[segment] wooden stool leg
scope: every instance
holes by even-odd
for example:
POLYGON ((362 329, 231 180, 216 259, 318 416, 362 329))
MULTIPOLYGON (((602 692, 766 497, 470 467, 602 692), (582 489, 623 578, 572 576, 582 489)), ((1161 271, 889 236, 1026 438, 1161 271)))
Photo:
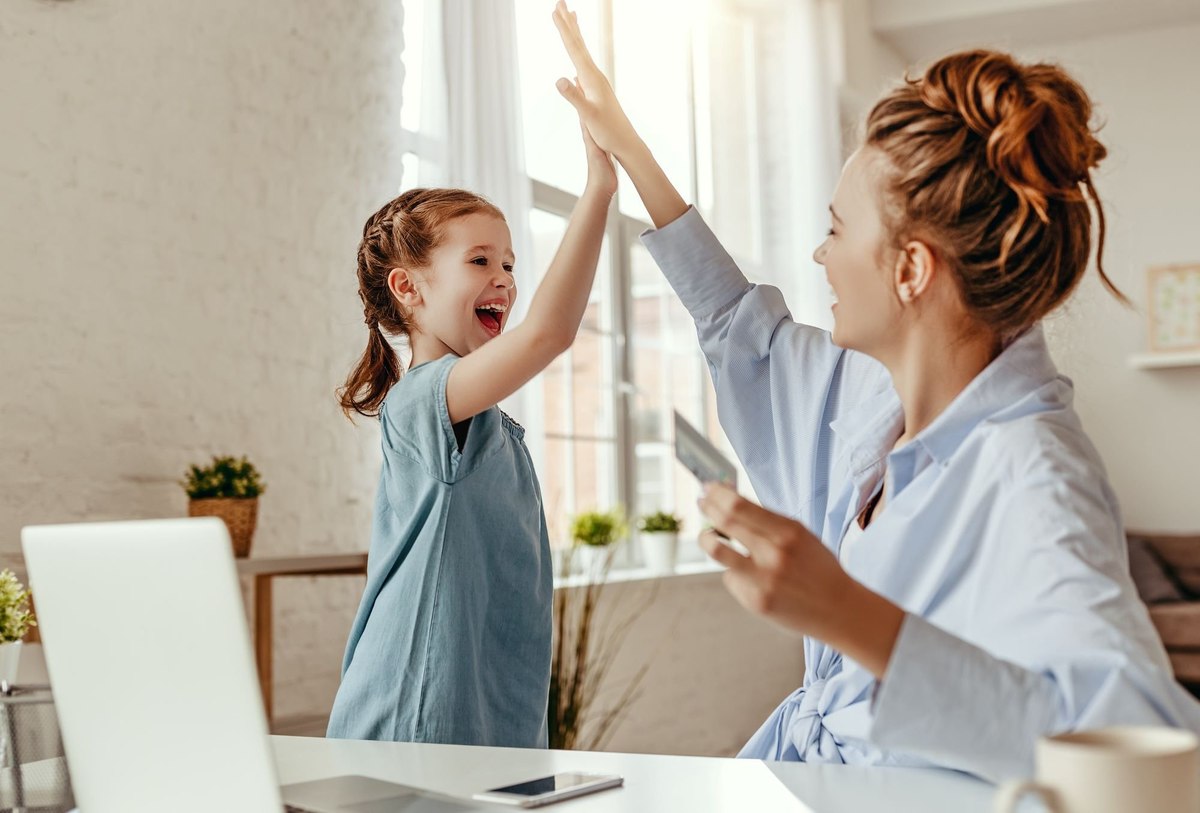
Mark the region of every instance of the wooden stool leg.
POLYGON ((255 576, 255 655, 266 717, 269 725, 273 716, 273 682, 272 587, 273 575, 261 574, 255 576))

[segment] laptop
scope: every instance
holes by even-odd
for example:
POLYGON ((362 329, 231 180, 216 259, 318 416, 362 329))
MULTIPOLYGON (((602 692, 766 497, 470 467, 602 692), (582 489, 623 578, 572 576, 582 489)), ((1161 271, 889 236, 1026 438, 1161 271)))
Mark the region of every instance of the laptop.
POLYGON ((349 776, 279 787, 257 680, 241 594, 226 526, 216 517, 25 527, 22 543, 76 802, 86 813, 193 812, 220 810, 229 813, 293 810, 327 813, 398 811, 405 813, 446 813, 489 809, 370 777, 349 776))

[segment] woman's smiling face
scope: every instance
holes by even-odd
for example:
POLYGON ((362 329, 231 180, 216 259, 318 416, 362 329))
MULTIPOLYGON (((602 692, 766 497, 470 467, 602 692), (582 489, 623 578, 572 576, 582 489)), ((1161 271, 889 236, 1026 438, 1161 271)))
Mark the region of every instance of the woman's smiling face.
POLYGON ((814 260, 824 267, 835 298, 832 340, 838 346, 859 351, 879 358, 879 352, 894 335, 902 309, 895 291, 891 265, 896 253, 891 247, 880 209, 883 191, 879 162, 884 158, 874 150, 860 150, 850 157, 843 169, 831 206, 831 229, 826 239, 814 252, 814 260))

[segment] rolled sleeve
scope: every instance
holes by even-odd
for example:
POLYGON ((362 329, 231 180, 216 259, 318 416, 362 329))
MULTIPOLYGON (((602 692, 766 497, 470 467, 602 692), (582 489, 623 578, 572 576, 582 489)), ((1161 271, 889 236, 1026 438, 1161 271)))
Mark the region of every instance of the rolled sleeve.
POLYGON ((693 318, 704 318, 728 305, 752 286, 694 207, 690 207, 683 215, 660 229, 651 229, 642 233, 641 240, 693 318))

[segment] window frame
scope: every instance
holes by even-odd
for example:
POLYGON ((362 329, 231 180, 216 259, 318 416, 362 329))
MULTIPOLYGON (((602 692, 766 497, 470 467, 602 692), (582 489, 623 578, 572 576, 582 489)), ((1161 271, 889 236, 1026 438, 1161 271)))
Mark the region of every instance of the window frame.
MULTIPOLYGON (((605 230, 609 245, 609 294, 612 310, 613 357, 613 386, 610 393, 615 437, 615 490, 621 503, 635 521, 638 503, 638 461, 640 446, 658 446, 652 454, 661 454, 663 441, 637 442, 634 421, 636 404, 635 365, 631 330, 634 307, 632 252, 642 233, 654 227, 649 221, 621 211, 620 187, 610 208, 605 230)), ((691 31, 687 49, 687 100, 689 186, 682 191, 688 199, 698 201, 702 185, 711 182, 713 167, 701 168, 699 158, 699 110, 697 98, 696 32, 691 31)), ((528 175, 531 188, 532 209, 568 219, 580 196, 528 175)), ((600 0, 600 45, 597 61, 612 83, 616 83, 615 52, 613 38, 614 0, 600 0)), ((703 426, 711 426, 714 400, 709 397, 711 382, 704 357, 697 345, 694 359, 700 384, 694 406, 703 426)), ((641 553, 634 544, 619 551, 613 562, 617 568, 637 565, 641 553)), ((667 465, 662 489, 665 494, 675 493, 676 467, 667 465)), ((585 436, 544 433, 545 437, 570 442, 596 440, 585 436)), ((662 509, 680 510, 679 506, 665 504, 662 509)), ((566 463, 573 467, 573 454, 566 463)))

